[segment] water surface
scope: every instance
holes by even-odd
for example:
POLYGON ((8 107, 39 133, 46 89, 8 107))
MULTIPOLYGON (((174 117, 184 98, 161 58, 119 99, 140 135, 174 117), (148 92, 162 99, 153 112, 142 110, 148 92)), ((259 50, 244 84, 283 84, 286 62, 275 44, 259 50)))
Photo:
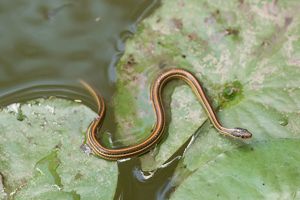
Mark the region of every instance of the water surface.
POLYGON ((56 0, 46 1, 30 0, 26 1, 18 0, 2 0, 0 4, 0 22, 1 26, 0 33, 0 101, 1 105, 27 100, 33 98, 57 94, 71 98, 84 93, 79 89, 78 82, 79 77, 94 85, 108 101, 114 93, 114 85, 117 79, 115 72, 115 66, 124 49, 124 40, 135 32, 136 25, 151 9, 155 4, 156 0, 99 0, 95 1, 89 0, 80 0, 66 1, 56 0))

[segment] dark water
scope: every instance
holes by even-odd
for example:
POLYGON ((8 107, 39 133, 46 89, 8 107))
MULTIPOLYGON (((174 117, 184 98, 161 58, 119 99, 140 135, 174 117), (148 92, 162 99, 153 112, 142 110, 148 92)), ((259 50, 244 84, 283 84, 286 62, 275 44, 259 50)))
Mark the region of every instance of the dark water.
POLYGON ((142 171, 139 158, 135 158, 118 163, 119 173, 118 184, 114 199, 117 200, 123 199, 124 200, 141 200, 139 199, 148 200, 163 200, 168 199, 172 193, 176 188, 178 184, 186 175, 190 173, 188 170, 184 169, 184 166, 182 162, 183 155, 189 143, 192 142, 195 135, 194 135, 159 168, 153 171, 142 171))
POLYGON ((54 94, 72 98, 84 95, 78 84, 78 78, 86 80, 99 89, 108 101, 114 92, 114 85, 116 81, 115 66, 124 49, 124 41, 135 32, 136 24, 144 17, 152 11, 154 7, 158 4, 156 0, 50 0, 46 1, 32 0, 1 0, 0 5, 0 85, 0 104, 4 105, 14 102, 18 102, 45 95, 54 94))
POLYGON ((197 137, 202 133, 208 130, 211 126, 210 122, 207 120, 198 129, 176 152, 161 166, 157 169, 153 171, 148 172, 142 171, 139 158, 136 158, 122 162, 118 162, 119 172, 119 176, 117 189, 115 195, 114 200, 141 200, 139 199, 148 200, 163 200, 168 199, 179 185, 188 177, 193 174, 193 171, 189 171, 185 166, 183 162, 184 155, 187 150, 194 142, 197 137))

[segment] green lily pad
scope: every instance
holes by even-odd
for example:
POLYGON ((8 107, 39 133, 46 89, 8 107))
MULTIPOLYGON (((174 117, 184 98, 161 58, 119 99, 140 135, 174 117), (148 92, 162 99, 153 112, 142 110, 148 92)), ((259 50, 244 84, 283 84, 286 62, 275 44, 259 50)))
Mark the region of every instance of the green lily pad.
MULTIPOLYGON (((118 124, 119 140, 128 145, 144 139, 148 136, 155 121, 149 96, 149 90, 151 83, 160 72, 167 68, 178 67, 187 69, 194 73, 203 84, 215 108, 219 110, 218 114, 225 127, 245 127, 254 133, 253 142, 275 138, 299 138, 299 127, 296 122, 299 117, 300 105, 296 99, 300 98, 299 41, 299 28, 300 16, 297 11, 300 5, 297 1, 282 2, 236 1, 232 2, 196 0, 187 2, 179 0, 174 1, 164 0, 160 8, 151 16, 142 22, 135 37, 128 42, 125 54, 118 66, 119 79, 118 84, 118 91, 114 100, 118 124), (130 110, 126 110, 129 103, 131 104, 130 110)), ((152 154, 148 154, 142 157, 145 170, 155 169, 168 159, 203 123, 207 117, 203 110, 189 89, 185 86, 176 87, 173 94, 170 94, 176 85, 172 84, 166 91, 166 108, 171 119, 168 129, 167 138, 152 154)), ((214 133, 211 144, 211 148, 219 147, 219 153, 244 145, 240 142, 231 141, 214 133)), ((194 154, 186 153, 185 163, 195 163, 194 154)), ((212 159, 218 154, 207 155, 212 159)), ((189 166, 194 169, 198 166, 189 166)), ((197 149, 201 147, 192 147, 197 149)))
MULTIPOLYGON (((128 42, 126 52, 118 66, 119 78, 118 87, 121 92, 115 96, 115 104, 119 123, 119 136, 127 145, 142 140, 148 136, 155 120, 149 98, 149 90, 151 83, 158 74, 165 69, 175 67, 184 68, 194 72, 205 88, 213 104, 222 123, 227 127, 245 127, 253 133, 253 139, 243 142, 222 136, 211 126, 207 123, 199 132, 195 140, 186 150, 182 163, 185 169, 194 173, 186 173, 182 176, 178 176, 174 184, 179 186, 172 198, 179 199, 190 197, 191 199, 212 198, 214 193, 206 196, 197 195, 189 196, 190 191, 181 188, 194 188, 196 193, 201 191, 199 184, 190 180, 198 180, 204 166, 214 161, 224 154, 239 151, 258 144, 264 144, 273 148, 271 141, 285 139, 298 141, 300 134, 300 87, 300 63, 299 38, 300 16, 298 10, 300 6, 299 1, 288 1, 282 2, 272 1, 200 1, 164 0, 160 8, 151 16, 142 22, 135 37, 128 42), (131 101, 130 112, 122 112, 131 101), (123 122, 127 122, 131 125, 125 127, 123 122), (127 133, 123 138, 123 129, 127 133), (129 131, 131 136, 129 140, 127 136, 129 131)), ((147 154, 141 158, 144 170, 153 170, 166 161, 204 122, 207 117, 187 86, 178 86, 173 83, 165 91, 166 109, 171 120, 167 132, 168 137, 151 154, 147 154)), ((236 168, 236 172, 242 171, 247 167, 260 169, 260 165, 241 162, 240 169, 236 168)), ((285 193, 279 190, 277 195, 292 197, 298 191, 290 190, 285 193)), ((287 178, 281 187, 289 187, 295 183, 287 178)), ((268 165, 276 169, 277 165, 269 159, 268 165)), ((234 189, 243 191, 244 185, 238 186, 234 189)), ((177 170, 177 174, 182 174, 182 165, 177 170)), ((300 163, 295 160, 291 165, 295 166, 300 163)), ((292 167, 294 174, 300 172, 292 167)), ((296 147, 291 144, 290 152, 296 147)), ((269 157, 267 149, 264 156, 269 157)), ((278 176, 286 176, 284 172, 278 176)), ((224 186, 224 190, 232 191, 224 186)), ((223 174, 220 169, 217 173, 223 174)), ((238 196, 229 196, 234 198, 238 196)))
POLYGON ((247 148, 239 148, 232 151, 221 154, 214 160, 208 162, 192 174, 175 192, 170 199, 174 200, 177 199, 300 199, 300 173, 299 162, 300 152, 299 150, 300 140, 282 139, 265 142, 258 142, 247 148))
POLYGON ((23 104, 14 104, 2 109, 0 117, 0 127, 2 139, 0 143, 0 170, 3 177, 4 191, 6 197, 18 199, 54 199, 112 199, 116 186, 118 173, 116 163, 108 162, 93 156, 87 154, 88 149, 84 149, 85 132, 90 122, 96 115, 93 111, 83 105, 65 100, 55 99, 44 100, 41 99, 23 104), (19 120, 20 112, 22 112, 23 119, 19 120))

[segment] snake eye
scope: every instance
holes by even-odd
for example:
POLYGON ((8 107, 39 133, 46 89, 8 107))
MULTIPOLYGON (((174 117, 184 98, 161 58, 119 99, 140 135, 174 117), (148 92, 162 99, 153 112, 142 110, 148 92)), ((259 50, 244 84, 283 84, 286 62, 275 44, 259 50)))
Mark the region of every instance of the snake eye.
POLYGON ((232 134, 233 136, 241 138, 250 138, 252 137, 252 133, 250 133, 247 129, 239 128, 234 128, 232 134))

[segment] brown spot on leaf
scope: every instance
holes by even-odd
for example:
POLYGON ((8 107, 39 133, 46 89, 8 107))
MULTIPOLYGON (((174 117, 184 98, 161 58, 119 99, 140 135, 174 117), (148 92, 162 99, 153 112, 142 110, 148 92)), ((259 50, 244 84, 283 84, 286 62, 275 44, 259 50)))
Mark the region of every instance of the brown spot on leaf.
POLYGON ((75 180, 81 179, 83 176, 82 174, 78 172, 75 176, 75 178, 74 176, 75 180))
POLYGON ((188 34, 188 36, 189 40, 194 41, 198 39, 198 35, 194 32, 190 34, 188 34))
POLYGON ((212 15, 214 18, 218 18, 220 15, 220 10, 218 9, 216 10, 212 13, 212 15))
POLYGON ((185 6, 185 2, 182 0, 178 2, 178 4, 180 7, 184 7, 185 6))
POLYGON ((285 20, 285 27, 288 27, 291 23, 293 19, 292 17, 286 17, 285 20))
POLYGON ((134 57, 131 53, 128 57, 126 65, 126 67, 131 67, 135 65, 136 64, 138 63, 136 62, 134 57))
POLYGON ((239 34, 239 30, 235 28, 227 28, 226 31, 226 35, 231 35, 238 36, 239 34))
POLYGON ((175 26, 177 28, 175 29, 181 30, 183 28, 183 24, 182 19, 174 18, 173 17, 172 22, 175 26))
POLYGON ((133 81, 137 81, 138 79, 139 78, 135 75, 133 75, 132 78, 133 81))

